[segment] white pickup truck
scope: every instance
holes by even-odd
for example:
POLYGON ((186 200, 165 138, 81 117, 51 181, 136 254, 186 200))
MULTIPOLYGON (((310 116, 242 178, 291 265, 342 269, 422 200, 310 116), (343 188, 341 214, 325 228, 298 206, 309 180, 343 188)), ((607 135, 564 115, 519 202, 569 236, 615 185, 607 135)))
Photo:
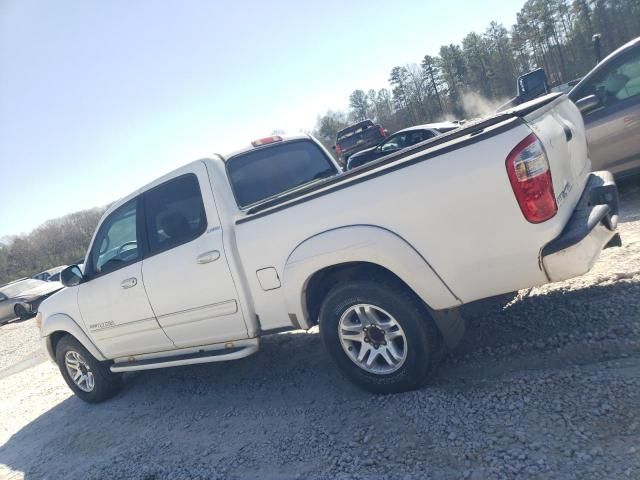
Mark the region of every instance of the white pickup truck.
POLYGON ((609 172, 591 173, 581 113, 564 95, 550 95, 343 173, 330 155, 313 137, 267 137, 236 153, 194 161, 116 202, 104 215, 89 247, 83 270, 73 265, 61 274, 66 288, 43 302, 37 317, 46 350, 75 394, 89 403, 104 400, 117 390, 122 372, 238 359, 258 351, 260 336, 317 325, 330 356, 349 379, 372 392, 396 392, 423 386, 445 348, 454 346, 465 328, 457 309, 467 302, 576 276, 589 270, 604 247, 621 243, 617 230, 617 188, 609 172))

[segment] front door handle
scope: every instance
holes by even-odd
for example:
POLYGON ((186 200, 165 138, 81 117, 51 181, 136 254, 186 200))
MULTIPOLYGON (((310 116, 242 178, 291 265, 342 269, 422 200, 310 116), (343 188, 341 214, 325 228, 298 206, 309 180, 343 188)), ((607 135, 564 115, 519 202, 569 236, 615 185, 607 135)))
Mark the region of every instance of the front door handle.
POLYGON ((124 289, 132 288, 133 287, 137 285, 137 278, 134 277, 123 280, 121 283, 121 287, 124 289))
POLYGON ((200 264, 204 264, 208 263, 213 262, 220 258, 220 252, 216 250, 206 252, 202 254, 197 257, 197 263, 200 264))

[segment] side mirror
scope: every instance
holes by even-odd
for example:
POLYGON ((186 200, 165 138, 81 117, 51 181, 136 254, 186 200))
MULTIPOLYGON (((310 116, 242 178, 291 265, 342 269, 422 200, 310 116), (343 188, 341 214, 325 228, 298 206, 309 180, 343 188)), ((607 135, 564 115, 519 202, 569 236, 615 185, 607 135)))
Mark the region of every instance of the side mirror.
POLYGON ((579 110, 584 115, 594 110, 603 106, 601 100, 595 95, 591 95, 578 99, 575 103, 579 110))
POLYGON ((60 282, 66 287, 76 286, 81 282, 83 274, 79 266, 77 265, 73 265, 66 268, 61 272, 60 277, 60 282))
POLYGON ((332 151, 333 149, 335 152, 336 148, 336 145, 332 145, 331 149, 332 147, 332 151))
POLYGON ((522 75, 518 77, 517 84, 517 91, 518 97, 522 100, 521 104, 525 102, 546 94, 549 93, 548 81, 544 69, 538 69, 522 75))

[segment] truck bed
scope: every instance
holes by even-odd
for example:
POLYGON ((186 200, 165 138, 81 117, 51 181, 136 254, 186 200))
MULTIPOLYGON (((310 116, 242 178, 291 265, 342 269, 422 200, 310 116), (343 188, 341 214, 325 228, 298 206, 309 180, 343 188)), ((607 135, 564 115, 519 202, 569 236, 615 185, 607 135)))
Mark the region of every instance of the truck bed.
POLYGON ((262 212, 272 212, 273 208, 285 205, 289 206, 292 201, 306 201, 308 195, 318 192, 329 193, 334 190, 330 188, 339 185, 343 188, 351 183, 355 183, 369 179, 368 173, 375 170, 376 176, 385 174, 429 159, 442 154, 466 147, 488 139, 524 123, 524 117, 561 97, 561 93, 555 93, 540 98, 516 108, 495 115, 487 118, 468 123, 463 127, 414 145, 408 148, 381 158, 357 168, 345 172, 340 175, 323 180, 258 204, 246 210, 246 216, 238 219, 237 224, 249 221, 262 212), (410 161, 401 161, 410 157, 410 161))
POLYGON ((279 303, 273 297, 281 294, 278 290, 263 292, 253 273, 266 266, 274 266, 278 272, 283 272, 288 258, 300 243, 314 236, 343 226, 360 225, 374 226, 397 235, 410 245, 445 284, 449 293, 443 293, 430 306, 441 309, 548 282, 539 256, 542 248, 560 234, 572 213, 586 182, 590 166, 579 112, 563 95, 552 94, 490 118, 477 122, 353 170, 282 195, 253 206, 236 219, 236 232, 240 255, 255 295, 256 310, 261 312, 261 322, 269 327, 281 327, 277 318, 288 318, 283 304, 281 312, 266 313, 279 303), (552 219, 539 224, 529 223, 522 215, 507 175, 505 161, 512 149, 533 131, 540 135, 548 154, 559 211, 552 219), (572 123, 575 137, 567 140, 565 123, 572 123))

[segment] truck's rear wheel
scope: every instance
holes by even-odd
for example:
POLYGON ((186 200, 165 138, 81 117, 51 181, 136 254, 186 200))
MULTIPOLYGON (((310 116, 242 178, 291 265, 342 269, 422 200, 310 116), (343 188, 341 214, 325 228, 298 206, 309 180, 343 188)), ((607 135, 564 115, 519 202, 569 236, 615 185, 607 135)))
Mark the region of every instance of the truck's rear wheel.
POLYGON ((108 362, 100 362, 92 356, 81 343, 68 334, 60 340, 56 347, 56 362, 65 381, 74 394, 84 401, 91 403, 98 403, 112 397, 119 389, 121 375, 112 373, 109 368, 108 362))
POLYGON ((319 318, 321 335, 329 354, 348 378, 362 388, 375 393, 399 392, 414 389, 423 385, 439 359, 442 347, 442 338, 421 301, 410 290, 396 282, 383 280, 360 280, 337 285, 327 295, 321 308, 319 318))

